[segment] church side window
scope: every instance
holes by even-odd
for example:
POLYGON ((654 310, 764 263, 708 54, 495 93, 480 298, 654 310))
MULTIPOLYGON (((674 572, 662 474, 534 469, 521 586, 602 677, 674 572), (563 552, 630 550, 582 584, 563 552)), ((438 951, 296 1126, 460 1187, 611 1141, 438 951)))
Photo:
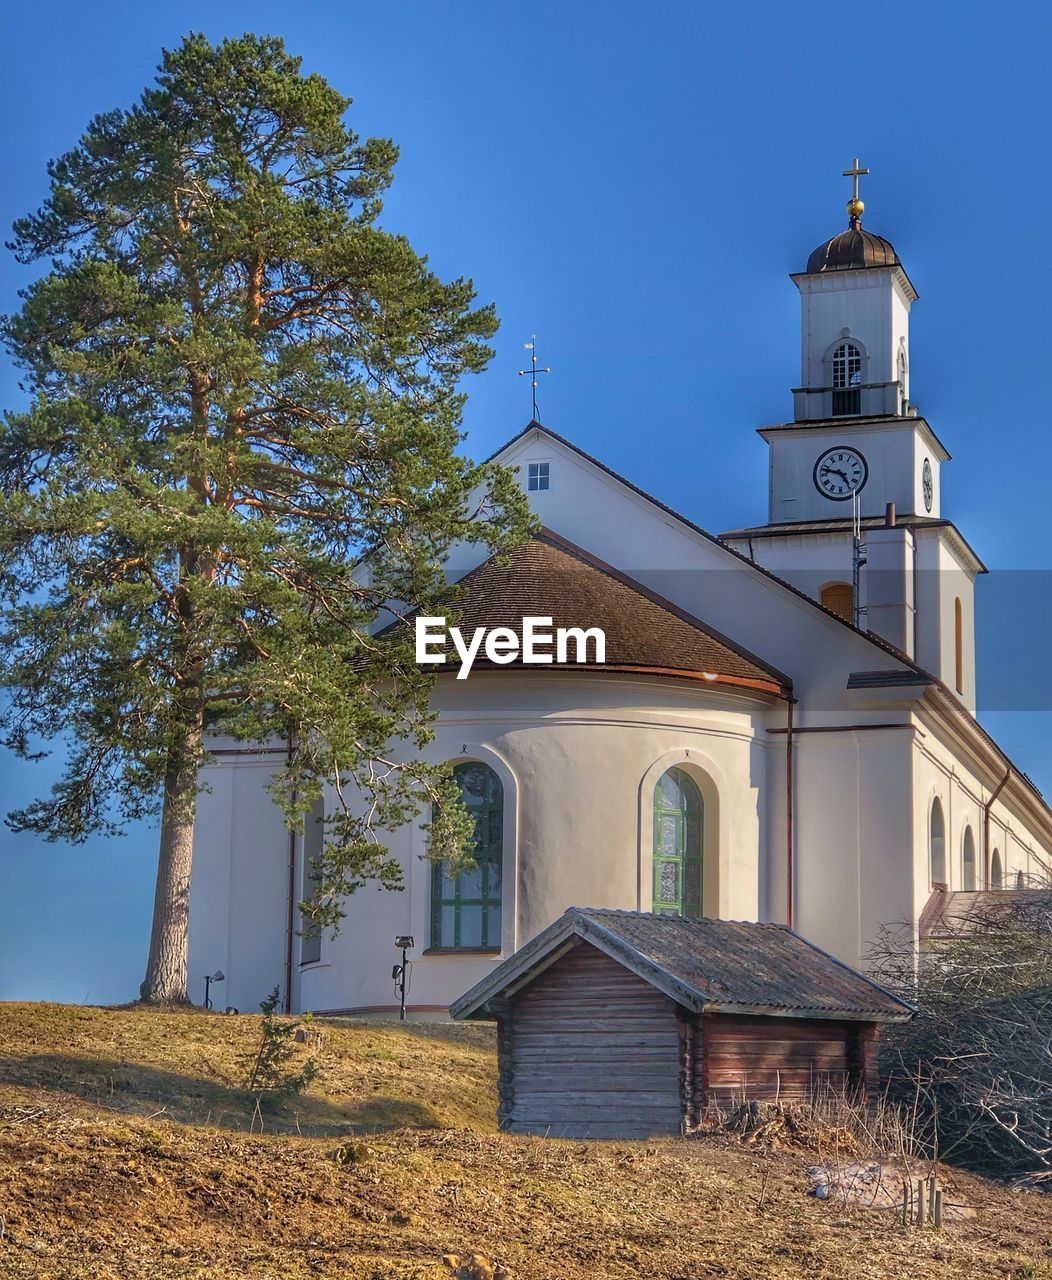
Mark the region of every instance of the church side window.
POLYGON ((501 943, 502 850, 503 838, 503 787, 496 773, 488 766, 479 762, 466 762, 455 767, 454 774, 466 807, 475 824, 473 855, 477 866, 454 875, 448 874, 443 863, 434 863, 432 871, 431 947, 435 949, 499 950, 501 943))
POLYGON ((973 891, 977 888, 976 877, 976 854, 974 838, 971 828, 967 827, 964 834, 962 859, 963 869, 962 888, 967 891, 973 891))
POLYGON ((848 416, 861 414, 862 357, 860 349, 852 343, 844 342, 836 347, 833 357, 833 399, 832 412, 833 416, 848 416))
POLYGON ((701 794, 696 784, 682 769, 674 768, 667 771, 656 784, 654 799, 654 914, 697 916, 701 914, 702 886, 702 855, 703 807, 701 794))
POLYGON ((992 889, 999 890, 1004 887, 1004 882, 1003 867, 1001 857, 999 850, 994 848, 991 858, 990 877, 992 889))
POLYGON ((846 582, 832 582, 821 588, 820 601, 823 606, 847 621, 852 622, 854 617, 853 589, 851 584, 846 582))
MULTIPOLYGON (((301 894, 304 901, 311 901, 317 897, 318 889, 315 862, 322 854, 324 835, 324 810, 323 803, 320 799, 313 804, 305 819, 302 846, 301 894)), ((301 922, 301 945, 300 964, 318 963, 321 958, 321 930, 311 927, 310 921, 304 917, 301 922)))
POLYGON ((963 693, 963 612, 961 599, 957 597, 954 602, 955 618, 955 685, 957 693, 963 693))
POLYGON ((945 822, 941 802, 937 797, 932 804, 930 820, 930 878, 933 885, 947 885, 945 822))

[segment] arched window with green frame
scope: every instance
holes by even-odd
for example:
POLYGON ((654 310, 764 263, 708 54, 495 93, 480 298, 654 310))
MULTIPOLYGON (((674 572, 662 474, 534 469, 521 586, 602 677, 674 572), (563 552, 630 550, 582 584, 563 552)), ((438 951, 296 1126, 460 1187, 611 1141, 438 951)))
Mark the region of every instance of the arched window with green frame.
POLYGON ((662 775, 656 786, 654 796, 654 873, 653 910, 655 914, 699 916, 702 907, 703 821, 703 800, 698 786, 684 770, 674 767, 662 775))
POLYGON ((473 856, 476 866, 452 876, 447 873, 443 862, 434 862, 432 870, 431 948, 438 950, 499 950, 501 945, 501 915, 503 828, 503 786, 494 770, 482 762, 471 761, 458 764, 453 771, 466 807, 475 824, 473 856))

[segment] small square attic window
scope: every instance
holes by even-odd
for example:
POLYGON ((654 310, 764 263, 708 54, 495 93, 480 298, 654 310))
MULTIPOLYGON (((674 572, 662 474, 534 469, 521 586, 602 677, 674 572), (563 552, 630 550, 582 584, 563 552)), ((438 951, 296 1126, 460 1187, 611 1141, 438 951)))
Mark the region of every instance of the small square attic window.
POLYGON ((528 466, 528 491, 537 491, 550 490, 550 464, 546 462, 530 462, 528 466))

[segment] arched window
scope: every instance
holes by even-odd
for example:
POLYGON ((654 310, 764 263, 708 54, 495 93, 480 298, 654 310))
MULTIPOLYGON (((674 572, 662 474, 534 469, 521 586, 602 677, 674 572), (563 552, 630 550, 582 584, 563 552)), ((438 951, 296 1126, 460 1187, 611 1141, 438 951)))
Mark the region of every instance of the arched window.
POLYGON ((847 416, 861 414, 862 357, 860 349, 851 342, 843 342, 836 347, 832 360, 833 385, 832 416, 847 416))
POLYGON ((995 848, 991 856, 990 875, 991 889, 999 890, 1004 887, 1004 879, 1002 862, 1000 852, 995 848))
POLYGON ((957 693, 963 693, 964 678, 963 669, 963 612, 961 599, 957 597, 954 605, 955 619, 955 685, 957 693))
POLYGON ((962 859, 963 869, 962 888, 967 891, 973 891, 977 888, 976 879, 976 853, 974 839, 971 828, 967 827, 964 834, 962 859))
POLYGON ((932 804, 930 819, 930 876, 932 885, 947 885, 946 868, 945 823, 941 802, 937 797, 932 804))
POLYGON ((454 771, 465 805, 475 824, 473 855, 476 867, 451 877, 441 861, 432 865, 432 903, 431 948, 439 949, 499 950, 501 943, 501 905, 503 818, 503 786, 493 769, 483 763, 471 761, 457 765, 454 771))
POLYGON ((699 788, 684 770, 672 767, 658 780, 654 796, 654 914, 697 916, 701 914, 702 884, 703 803, 699 788))
POLYGON ((821 588, 820 601, 823 606, 839 616, 850 622, 854 620, 854 614, 853 589, 851 583, 841 582, 832 582, 821 588))

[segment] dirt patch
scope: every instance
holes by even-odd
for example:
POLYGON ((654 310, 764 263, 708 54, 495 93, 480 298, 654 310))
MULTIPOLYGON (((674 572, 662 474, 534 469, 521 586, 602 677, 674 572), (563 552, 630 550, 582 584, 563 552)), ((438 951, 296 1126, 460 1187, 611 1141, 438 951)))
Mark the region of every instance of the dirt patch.
POLYGON ((493 1049, 404 1028, 327 1028, 326 1051, 342 1056, 329 1064, 323 1102, 345 1118, 328 1131, 296 1133, 292 1115, 278 1115, 263 1135, 223 1122, 171 1118, 173 1108, 208 1110, 205 1097, 166 1103, 134 1092, 140 1079, 152 1090, 165 1083, 139 1067, 185 1077, 187 1053, 222 1059, 230 1019, 177 1015, 195 1038, 194 1047, 171 1041, 172 1059, 164 1067, 155 1035, 167 1015, 69 1010, 66 1053, 50 1038, 62 1019, 50 1009, 48 1036, 8 1029, 6 1075, 22 1072, 23 1083, 0 1085, 0 1276, 42 1280, 238 1280, 242 1277, 290 1280, 450 1280, 465 1267, 506 1273, 513 1280, 696 1280, 992 1280, 1052 1280, 1052 1197, 1035 1191, 1018 1192, 962 1176, 953 1180, 963 1202, 983 1207, 978 1219, 955 1222, 939 1233, 905 1230, 889 1214, 809 1195, 808 1158, 798 1151, 745 1146, 738 1138, 587 1143, 499 1135, 485 1116, 468 1124, 364 1133, 353 1118, 364 1094, 354 1074, 373 1071, 382 1088, 367 1095, 448 1115, 473 1109, 476 1097, 493 1097, 493 1049), (120 1065, 130 1086, 110 1095, 87 1070, 91 1062, 120 1065), (33 1083, 30 1061, 59 1057, 85 1064, 78 1075, 49 1064, 49 1084, 33 1083), (430 1075, 413 1095, 423 1049, 430 1075), (464 1063, 487 1081, 456 1079, 464 1063), (362 1057, 366 1042, 388 1058, 362 1057), (346 1101, 334 1081, 346 1081, 346 1101))
MULTIPOLYGON (((905 1203, 911 1212, 916 1202, 918 1171, 899 1162, 874 1159, 842 1162, 828 1162, 812 1166, 806 1171, 813 1185, 812 1194, 821 1200, 832 1199, 864 1208, 902 1212, 905 1203)), ((942 1209, 944 1223, 948 1224, 976 1218, 976 1210, 960 1199, 952 1184, 944 1181, 942 1209)))

